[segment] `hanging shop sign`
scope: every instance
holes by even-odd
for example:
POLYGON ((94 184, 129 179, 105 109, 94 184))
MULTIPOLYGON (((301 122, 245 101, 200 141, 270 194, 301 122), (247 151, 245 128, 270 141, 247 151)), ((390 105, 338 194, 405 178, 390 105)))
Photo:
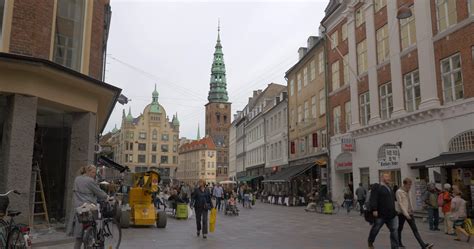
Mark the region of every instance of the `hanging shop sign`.
POLYGON ((337 156, 334 163, 335 165, 335 169, 338 170, 348 170, 352 169, 352 154, 349 152, 343 152, 337 156))
POLYGON ((355 151, 355 139, 351 137, 344 137, 346 138, 341 138, 341 147, 342 151, 355 151))
POLYGON ((395 167, 399 166, 400 156, 399 147, 393 144, 384 144, 379 148, 378 155, 378 162, 381 167, 395 167))

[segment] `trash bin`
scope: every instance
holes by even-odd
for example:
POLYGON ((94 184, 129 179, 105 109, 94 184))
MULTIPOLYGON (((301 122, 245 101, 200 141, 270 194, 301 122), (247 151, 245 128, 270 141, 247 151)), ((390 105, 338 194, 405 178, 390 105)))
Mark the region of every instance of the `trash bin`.
POLYGON ((333 214, 333 204, 331 202, 327 201, 324 202, 323 213, 326 214, 333 214))
POLYGON ((178 219, 187 219, 188 217, 188 211, 187 204, 185 203, 178 203, 177 205, 176 212, 176 216, 174 216, 178 219))

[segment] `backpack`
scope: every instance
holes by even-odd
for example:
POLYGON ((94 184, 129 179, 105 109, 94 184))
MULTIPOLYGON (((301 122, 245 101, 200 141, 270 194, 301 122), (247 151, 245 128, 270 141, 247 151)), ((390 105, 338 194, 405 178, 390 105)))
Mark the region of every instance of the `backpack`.
POLYGON ((437 200, 438 206, 441 207, 444 205, 444 192, 443 192, 439 194, 437 200))

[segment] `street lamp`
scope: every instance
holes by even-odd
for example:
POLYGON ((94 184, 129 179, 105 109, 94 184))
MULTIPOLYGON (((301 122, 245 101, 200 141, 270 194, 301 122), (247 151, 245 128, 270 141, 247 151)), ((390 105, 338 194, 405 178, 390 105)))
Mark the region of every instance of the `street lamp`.
POLYGON ((406 19, 412 16, 412 12, 410 8, 406 6, 402 6, 398 9, 396 18, 400 20, 402 19, 406 19))

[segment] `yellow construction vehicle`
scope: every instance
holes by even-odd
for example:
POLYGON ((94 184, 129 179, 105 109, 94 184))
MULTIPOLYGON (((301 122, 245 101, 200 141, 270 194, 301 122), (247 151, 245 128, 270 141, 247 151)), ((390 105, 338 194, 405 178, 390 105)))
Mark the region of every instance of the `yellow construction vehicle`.
POLYGON ((122 227, 127 229, 130 225, 141 226, 148 226, 155 225, 159 228, 165 228, 167 223, 167 217, 165 212, 156 210, 151 197, 159 192, 159 188, 158 184, 160 180, 160 177, 158 173, 154 171, 147 171, 149 172, 134 173, 130 173, 126 176, 127 180, 124 181, 124 185, 128 193, 125 193, 121 208, 120 222, 122 227))

